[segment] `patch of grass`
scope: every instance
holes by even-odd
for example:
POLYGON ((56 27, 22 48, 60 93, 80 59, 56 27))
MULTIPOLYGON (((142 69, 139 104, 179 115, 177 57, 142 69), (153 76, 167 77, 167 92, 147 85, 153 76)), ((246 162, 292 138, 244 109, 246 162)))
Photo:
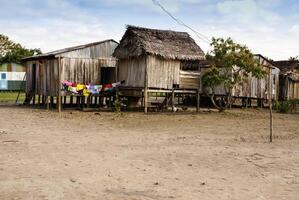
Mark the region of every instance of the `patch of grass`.
MULTIPOLYGON (((14 103, 16 101, 18 94, 18 92, 8 91, 0 91, 0 103, 14 103)), ((23 92, 21 92, 19 98, 18 103, 23 103, 25 99, 25 93, 23 92)))

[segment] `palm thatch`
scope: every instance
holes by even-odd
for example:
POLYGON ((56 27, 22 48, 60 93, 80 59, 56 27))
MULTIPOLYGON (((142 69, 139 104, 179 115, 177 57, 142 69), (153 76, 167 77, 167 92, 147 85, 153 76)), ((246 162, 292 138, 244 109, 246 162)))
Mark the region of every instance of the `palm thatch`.
POLYGON ((114 56, 120 59, 124 59, 130 57, 142 56, 147 54, 154 55, 162 57, 166 59, 191 60, 203 60, 205 56, 202 50, 195 42, 188 33, 184 32, 178 32, 166 30, 161 30, 144 28, 133 26, 128 26, 127 30, 122 39, 119 46, 115 49, 114 56))
POLYGON ((299 61, 295 60, 283 60, 281 61, 275 61, 275 65, 281 70, 281 74, 285 76, 286 76, 290 77, 288 78, 294 81, 299 81, 299 61))

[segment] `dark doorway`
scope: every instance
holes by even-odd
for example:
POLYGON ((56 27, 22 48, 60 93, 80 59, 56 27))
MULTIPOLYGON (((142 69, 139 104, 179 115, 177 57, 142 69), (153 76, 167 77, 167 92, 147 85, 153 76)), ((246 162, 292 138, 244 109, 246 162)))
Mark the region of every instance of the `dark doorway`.
POLYGON ((101 84, 107 84, 112 83, 116 81, 116 79, 115 72, 116 74, 115 68, 109 67, 102 67, 101 70, 101 84))

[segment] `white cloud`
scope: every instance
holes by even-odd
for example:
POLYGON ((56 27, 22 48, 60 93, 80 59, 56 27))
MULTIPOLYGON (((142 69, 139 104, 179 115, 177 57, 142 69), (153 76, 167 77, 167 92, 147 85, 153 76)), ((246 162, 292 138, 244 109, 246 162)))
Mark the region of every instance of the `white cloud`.
POLYGON ((290 28, 289 32, 298 36, 299 38, 299 25, 294 25, 290 28))
POLYGON ((271 11, 268 6, 273 6, 277 4, 280 0, 270 0, 266 1, 254 0, 228 0, 226 1, 222 1, 217 4, 217 8, 218 12, 227 17, 236 21, 254 23, 253 19, 254 20, 259 21, 264 21, 268 23, 274 23, 278 22, 281 18, 276 13, 271 11))
MULTIPOLYGON (((161 12, 161 9, 155 5, 153 1, 151 0, 105 0, 108 4, 113 5, 126 5, 137 6, 136 8, 140 9, 141 10, 145 9, 156 12, 161 12)), ((192 4, 201 2, 203 0, 155 0, 158 2, 171 12, 178 12, 184 4, 192 4)))

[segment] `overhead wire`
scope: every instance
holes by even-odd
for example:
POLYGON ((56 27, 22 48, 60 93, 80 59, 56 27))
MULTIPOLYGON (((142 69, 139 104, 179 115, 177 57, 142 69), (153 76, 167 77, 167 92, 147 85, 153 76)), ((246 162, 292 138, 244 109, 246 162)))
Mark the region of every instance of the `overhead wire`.
POLYGON ((163 11, 174 20, 180 25, 185 27, 190 30, 201 40, 209 44, 211 43, 211 41, 208 37, 192 28, 192 27, 184 23, 183 21, 176 17, 169 11, 157 0, 152 0, 153 4, 154 4, 159 7, 163 11))

